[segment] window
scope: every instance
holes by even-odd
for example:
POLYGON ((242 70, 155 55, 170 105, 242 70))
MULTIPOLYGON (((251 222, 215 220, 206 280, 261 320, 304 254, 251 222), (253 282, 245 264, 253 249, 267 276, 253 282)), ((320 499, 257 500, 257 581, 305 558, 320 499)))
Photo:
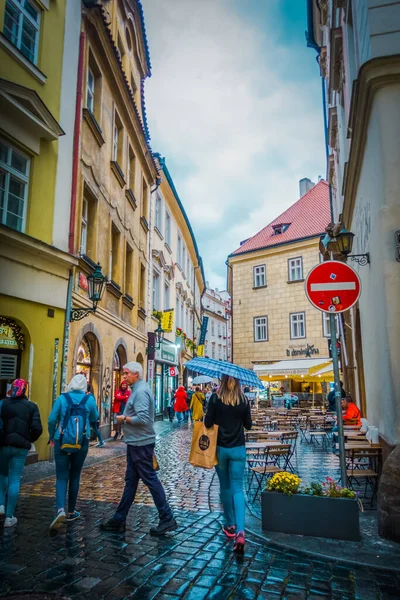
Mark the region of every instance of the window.
POLYGON ((111 234, 111 241, 110 262, 109 273, 110 271, 111 280, 118 284, 119 278, 119 263, 120 241, 120 233, 116 226, 112 223, 111 234))
POLYGON ((305 313, 303 312, 301 313, 294 313, 290 315, 290 331, 291 339, 306 338, 305 331, 305 313))
POLYGON ((179 234, 178 233, 177 244, 177 260, 179 265, 183 264, 182 263, 182 240, 179 234))
POLYGON ((24 231, 25 225, 29 179, 30 159, 25 156, 3 141, 0 141, 0 223, 18 231, 24 231))
POLYGON ((257 266, 253 268, 254 282, 254 288, 262 287, 266 286, 266 270, 265 265, 260 265, 262 266, 257 266))
POLYGON ((132 297, 133 285, 133 251, 131 247, 126 243, 126 251, 125 274, 125 293, 132 297))
POLYGON ((123 168, 123 128, 122 123, 117 113, 115 112, 114 124, 113 139, 113 161, 117 162, 120 167, 123 168))
POLYGON ((87 108, 92 112, 90 113, 94 114, 95 87, 95 78, 93 73, 90 67, 88 68, 87 87, 87 95, 86 102, 87 108))
POLYGON ((127 181, 128 187, 134 194, 135 186, 135 176, 136 162, 136 158, 134 153, 130 145, 129 144, 128 151, 128 160, 127 177, 127 181))
POLYGON ((211 319, 211 333, 213 337, 215 334, 215 325, 214 320, 211 319))
POLYGON ((185 246, 183 246, 182 255, 182 261, 181 266, 183 271, 185 270, 186 262, 186 250, 185 246))
POLYGON ((170 285, 168 281, 166 279, 164 282, 164 309, 165 311, 171 309, 170 300, 170 285))
POLYGON ((6 0, 4 24, 3 34, 11 43, 15 45, 28 60, 35 64, 37 63, 39 39, 40 13, 29 0, 6 0))
POLYGON ((177 328, 181 328, 180 311, 180 300, 178 296, 177 295, 176 300, 175 316, 176 322, 176 326, 177 328))
POLYGON ((212 342, 212 358, 215 359, 215 346, 216 346, 215 342, 212 342))
POLYGON ((80 250, 81 254, 86 255, 87 247, 87 241, 88 219, 88 201, 85 197, 83 200, 82 210, 81 231, 81 246, 80 250))
POLYGON ((186 270, 186 274, 188 281, 189 285, 190 283, 190 263, 189 252, 187 258, 186 270))
POLYGON ((268 319, 267 315, 262 317, 254 317, 254 341, 257 342, 264 341, 268 341, 268 319))
POLYGON ((155 201, 155 226, 161 234, 162 228, 162 202, 161 198, 157 193, 155 201))
MULTIPOLYGON (((330 318, 330 314, 326 313, 322 313, 323 325, 323 333, 324 337, 330 338, 331 336, 330 318)), ((335 315, 337 336, 339 336, 339 328, 338 315, 335 315)))
POLYGON ((186 308, 186 312, 185 327, 186 328, 185 330, 187 334, 190 338, 191 335, 191 332, 189 326, 190 325, 189 320, 189 312, 188 308, 186 308))
POLYGON ((218 346, 218 359, 221 360, 222 360, 222 347, 220 343, 218 346))
POLYGON ((145 307, 146 291, 146 269, 144 265, 140 262, 140 281, 139 298, 139 302, 140 308, 144 309, 145 307))
POLYGON ((157 271, 153 271, 152 290, 152 310, 154 310, 159 311, 161 307, 160 298, 160 275, 157 271))
POLYGON ((170 215, 166 210, 165 215, 165 240, 166 244, 171 245, 171 219, 170 215))
POLYGON ((85 195, 83 199, 82 206, 81 229, 81 234, 80 253, 89 257, 95 260, 95 234, 96 212, 96 203, 89 195, 85 195))
POLYGON ((146 220, 147 222, 148 216, 148 187, 146 182, 144 178, 143 177, 142 184, 142 215, 146 220))
POLYGON ((302 257, 297 257, 299 258, 289 259, 288 264, 289 277, 289 281, 298 281, 303 279, 302 257))

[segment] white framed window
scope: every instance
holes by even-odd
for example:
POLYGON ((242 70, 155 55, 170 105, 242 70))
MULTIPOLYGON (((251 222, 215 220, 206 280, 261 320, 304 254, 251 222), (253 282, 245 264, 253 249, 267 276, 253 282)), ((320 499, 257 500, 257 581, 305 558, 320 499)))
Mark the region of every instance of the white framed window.
POLYGON ((119 135, 119 130, 117 124, 114 124, 113 141, 113 161, 118 161, 118 153, 119 135))
POLYGON ((186 250, 185 246, 183 246, 182 253, 182 262, 180 263, 182 268, 183 272, 185 272, 186 264, 186 250))
POLYGON ((164 284, 164 310, 167 310, 171 308, 170 303, 170 285, 168 281, 168 280, 165 279, 164 284))
POLYGON ((160 302, 160 274, 156 271, 154 269, 153 273, 152 284, 152 310, 154 310, 159 311, 161 307, 160 302))
POLYGON ((177 260, 179 265, 181 266, 182 264, 182 240, 179 234, 178 233, 177 242, 177 260))
POLYGON ((264 341, 268 341, 268 316, 263 316, 261 317, 254 317, 254 341, 257 342, 264 341))
POLYGON ((166 212, 165 210, 165 240, 166 244, 171 245, 171 217, 167 210, 166 212))
POLYGON ((182 300, 180 305, 181 319, 181 326, 185 333, 187 333, 185 330, 185 324, 184 320, 185 316, 184 311, 184 303, 182 300))
POLYGON ((186 274, 188 281, 189 284, 190 282, 190 263, 189 252, 188 252, 186 268, 186 274))
POLYGON ((36 64, 37 62, 39 40, 40 18, 40 11, 28 0, 6 0, 3 34, 11 43, 15 45, 30 62, 36 64))
POLYGON ((87 243, 88 221, 88 200, 85 198, 83 198, 82 210, 81 229, 81 240, 80 253, 86 255, 87 253, 87 243))
POLYGON ((288 271, 289 281, 298 281, 303 279, 303 272, 302 257, 295 257, 297 258, 289 259, 288 262, 288 271))
POLYGON ((175 324, 177 328, 181 328, 180 315, 180 300, 178 296, 176 296, 175 315, 175 324))
POLYGON ((265 265, 261 265, 253 268, 254 288, 263 287, 266 285, 266 269, 265 265))
POLYGON ((306 337, 305 328, 305 312, 295 313, 290 314, 290 333, 291 339, 297 339, 306 337))
POLYGON ((161 234, 162 228, 162 202, 161 198, 157 193, 155 201, 155 226, 161 234))
POLYGON ((215 346, 216 346, 215 342, 212 342, 212 358, 215 359, 215 346))
POLYGON ((26 213, 29 182, 30 160, 28 157, 21 153, 4 141, 0 139, 0 223, 21 232, 25 230, 26 213))
POLYGON ((93 114, 94 114, 95 92, 95 79, 94 75, 92 71, 89 66, 88 70, 87 81, 87 90, 86 105, 88 109, 93 114))
MULTIPOLYGON (((330 318, 330 314, 326 313, 322 313, 323 327, 323 336, 330 339, 331 335, 330 318)), ((335 315, 336 323, 337 338, 339 335, 339 328, 338 315, 335 315)))
POLYGON ((214 320, 211 320, 211 335, 214 336, 215 334, 215 324, 214 320))

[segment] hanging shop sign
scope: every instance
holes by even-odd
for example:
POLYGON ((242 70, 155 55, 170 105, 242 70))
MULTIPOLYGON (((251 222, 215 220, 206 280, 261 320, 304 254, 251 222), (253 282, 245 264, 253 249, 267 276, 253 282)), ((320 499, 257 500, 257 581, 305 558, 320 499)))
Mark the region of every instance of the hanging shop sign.
POLYGON ((154 360, 148 360, 148 383, 152 389, 154 377, 154 360))
POLYGON ((168 309, 162 313, 161 326, 165 333, 171 333, 173 329, 174 315, 174 309, 168 309))
POLYGON ((14 349, 18 349, 23 350, 25 343, 24 335, 21 330, 21 327, 11 319, 4 317, 0 317, 0 348, 14 349))
POLYGON ((209 317, 205 316, 203 316, 200 333, 199 341, 199 345, 204 345, 206 337, 207 332, 208 324, 209 317))
POLYGON ((78 283, 79 287, 86 291, 88 291, 88 283, 87 278, 85 274, 80 272, 79 274, 78 283))
POLYGON ((155 360, 160 362, 164 362, 171 363, 176 365, 178 363, 177 356, 177 349, 175 344, 168 343, 165 339, 159 348, 155 351, 155 360))
POLYGON ((198 357, 204 357, 204 344, 197 346, 197 348, 196 352, 198 357))
POLYGON ((169 375, 170 377, 174 377, 177 376, 177 371, 175 367, 170 367, 169 370, 169 375))
POLYGON ((286 354, 288 357, 301 356, 310 357, 314 355, 318 355, 319 353, 319 348, 317 348, 313 345, 306 344, 308 345, 304 348, 302 348, 286 349, 286 354))

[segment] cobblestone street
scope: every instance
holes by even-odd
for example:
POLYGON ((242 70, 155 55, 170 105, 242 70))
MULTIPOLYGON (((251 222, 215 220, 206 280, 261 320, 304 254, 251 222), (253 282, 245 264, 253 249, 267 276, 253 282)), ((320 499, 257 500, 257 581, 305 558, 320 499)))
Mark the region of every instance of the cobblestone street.
POLYGON ((232 544, 221 532, 221 517, 218 496, 219 485, 213 472, 194 468, 187 462, 191 431, 175 426, 158 438, 156 449, 161 469, 160 474, 179 524, 178 532, 160 539, 152 538, 148 533, 150 526, 157 523, 157 514, 147 490, 141 486, 129 516, 127 531, 123 534, 99 532, 98 523, 111 515, 121 495, 124 482, 125 458, 116 456, 90 465, 83 472, 78 509, 82 511, 81 519, 67 526, 53 537, 49 536, 48 528, 54 508, 54 477, 23 484, 17 514, 19 522, 15 530, 5 530, 0 537, 0 594, 27 593, 49 598, 127 598, 169 600, 180 598, 186 600, 281 599, 348 600, 388 600, 400 597, 400 573, 392 570, 375 569, 332 561, 278 546, 255 534, 248 532, 245 556, 233 555, 232 544))

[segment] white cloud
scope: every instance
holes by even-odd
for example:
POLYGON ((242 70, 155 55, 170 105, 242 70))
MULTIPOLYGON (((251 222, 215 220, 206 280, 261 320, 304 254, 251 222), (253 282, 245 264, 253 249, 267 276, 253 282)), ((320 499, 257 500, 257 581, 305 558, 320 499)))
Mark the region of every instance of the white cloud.
POLYGON ((146 84, 146 103, 153 149, 166 157, 167 165, 173 161, 177 168, 171 174, 196 234, 200 252, 204 260, 207 280, 214 286, 225 287, 225 262, 227 255, 238 247, 240 241, 253 235, 298 198, 298 180, 305 176, 316 176, 324 163, 319 85, 317 75, 313 84, 288 78, 287 72, 296 59, 293 52, 278 43, 275 34, 277 23, 271 22, 268 31, 254 26, 234 12, 234 4, 229 0, 173 0, 145 0, 144 9, 154 76, 146 84))

